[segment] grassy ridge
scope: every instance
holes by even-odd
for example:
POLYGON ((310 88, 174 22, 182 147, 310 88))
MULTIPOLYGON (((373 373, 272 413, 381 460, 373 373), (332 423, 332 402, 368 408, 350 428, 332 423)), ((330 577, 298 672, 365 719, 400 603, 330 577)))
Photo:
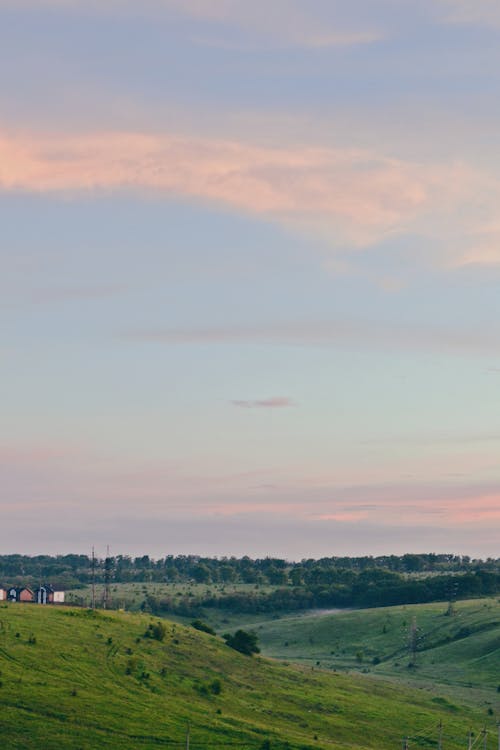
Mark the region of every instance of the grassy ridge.
POLYGON ((0 707, 2 748, 40 749, 185 747, 186 724, 191 723, 191 750, 212 747, 261 748, 268 738, 273 749, 352 747, 382 750, 400 746, 402 735, 414 735, 444 722, 448 749, 462 747, 469 726, 481 727, 484 717, 471 709, 461 710, 445 700, 434 700, 422 691, 401 690, 365 677, 350 677, 274 663, 262 658, 247 658, 233 651, 216 638, 175 623, 166 623, 166 636, 163 642, 143 637, 152 618, 121 613, 90 613, 86 611, 30 605, 0 606, 0 707))

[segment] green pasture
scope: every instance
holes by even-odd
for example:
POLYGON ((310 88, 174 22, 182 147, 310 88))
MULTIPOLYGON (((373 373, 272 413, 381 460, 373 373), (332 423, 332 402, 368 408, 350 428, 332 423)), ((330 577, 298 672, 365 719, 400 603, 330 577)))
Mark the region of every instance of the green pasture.
POLYGON ((298 615, 286 615, 276 620, 254 623, 263 651, 270 656, 328 670, 356 671, 439 690, 451 691, 461 699, 482 703, 497 713, 500 703, 500 600, 493 598, 458 602, 449 615, 447 603, 437 603, 348 611, 332 614, 309 613, 298 615))
MULTIPOLYGON (((218 598, 236 593, 267 593, 279 587, 266 584, 220 583, 210 584, 189 582, 177 583, 145 582, 111 583, 109 587, 111 604, 113 608, 121 608, 136 611, 148 595, 153 596, 159 599, 170 597, 174 599, 207 597, 208 596, 218 598)), ((91 603, 92 590, 90 585, 67 591, 66 596, 70 602, 87 605, 91 603)), ((96 602, 101 603, 104 596, 104 584, 95 584, 96 602)))
POLYGON ((413 746, 434 747, 440 720, 449 750, 465 747, 467 731, 473 726, 477 738, 484 723, 488 729, 487 747, 495 748, 494 719, 481 710, 463 709, 445 699, 432 697, 424 691, 392 686, 364 675, 350 676, 318 670, 315 665, 293 666, 258 657, 246 657, 230 649, 218 638, 166 620, 164 640, 144 636, 158 620, 147 615, 32 605, 11 604, 0 606, 0 717, 2 749, 49 750, 108 748, 186 748, 186 727, 190 726, 190 750, 233 747, 251 750, 270 749, 359 748, 382 750, 401 747, 402 736, 412 737, 413 746))

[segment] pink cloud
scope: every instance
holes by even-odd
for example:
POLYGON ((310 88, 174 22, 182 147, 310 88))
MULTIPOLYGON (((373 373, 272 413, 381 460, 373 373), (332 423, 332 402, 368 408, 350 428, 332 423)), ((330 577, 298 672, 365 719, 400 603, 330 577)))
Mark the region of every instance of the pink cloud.
POLYGON ((177 195, 218 203, 228 208, 283 223, 300 231, 314 232, 331 237, 334 246, 355 247, 369 245, 393 234, 424 230, 432 236, 444 239, 462 230, 470 238, 471 250, 455 249, 454 262, 493 261, 497 222, 493 219, 500 196, 500 186, 465 165, 455 164, 426 165, 399 160, 364 149, 344 149, 301 146, 261 146, 246 142, 169 134, 110 132, 77 135, 59 134, 15 134, 0 131, 0 190, 13 191, 72 193, 129 190, 177 195), (471 196, 487 192, 493 216, 487 224, 470 214, 471 196))
MULTIPOLYGON (((417 526, 432 520, 444 529, 453 526, 460 526, 473 524, 482 525, 489 522, 500 522, 500 490, 487 493, 479 485, 474 487, 438 484, 419 487, 418 483, 393 487, 387 486, 384 497, 383 488, 377 500, 368 505, 364 502, 372 493, 371 488, 366 487, 364 497, 357 499, 353 496, 348 505, 344 502, 340 504, 338 500, 331 503, 339 509, 315 515, 313 520, 329 520, 347 522, 365 520, 381 525, 392 526, 401 524, 404 514, 404 523, 417 526)), ((357 491, 358 496, 363 494, 363 488, 359 487, 357 491)))
POLYGON ((486 522, 500 522, 500 491, 494 494, 481 495, 465 500, 460 500, 456 502, 449 502, 443 504, 445 518, 454 524, 460 525, 465 524, 482 524, 486 522))
POLYGON ((351 523, 367 519, 369 515, 368 511, 355 510, 353 511, 348 511, 333 513, 327 513, 316 516, 314 520, 323 521, 336 521, 342 523, 351 523))
POLYGON ((272 397, 267 399, 255 400, 232 400, 232 404, 238 407, 249 409, 262 408, 285 408, 292 407, 296 404, 289 398, 285 397, 272 397))
POLYGON ((331 216, 345 221, 358 223, 360 215, 365 226, 388 228, 403 215, 410 214, 429 198, 427 180, 410 165, 355 150, 338 150, 309 147, 285 148, 266 148, 244 143, 177 136, 118 132, 76 136, 18 136, 0 135, 0 186, 7 190, 65 191, 110 190, 121 188, 151 189, 219 201, 253 213, 290 217, 295 214, 305 217, 331 216))

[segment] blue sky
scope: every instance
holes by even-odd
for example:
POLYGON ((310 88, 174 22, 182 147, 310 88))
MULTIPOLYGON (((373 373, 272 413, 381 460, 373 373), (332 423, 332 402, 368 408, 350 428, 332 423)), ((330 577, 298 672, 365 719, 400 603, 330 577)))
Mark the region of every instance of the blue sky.
POLYGON ((150 0, 144 3, 67 0, 0 0, 0 266, 2 422, 0 430, 0 499, 7 552, 65 552, 109 544, 114 553, 192 553, 303 556, 430 551, 497 556, 500 521, 500 303, 499 10, 490 0, 307 2, 275 0, 272 5, 224 0, 150 0))

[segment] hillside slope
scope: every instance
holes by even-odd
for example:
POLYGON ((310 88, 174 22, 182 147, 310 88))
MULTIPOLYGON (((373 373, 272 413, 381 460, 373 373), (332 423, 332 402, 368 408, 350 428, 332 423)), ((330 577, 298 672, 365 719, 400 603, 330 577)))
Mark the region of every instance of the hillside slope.
POLYGON ((257 625, 257 630, 264 652, 272 656, 310 665, 320 664, 325 669, 367 671, 371 674, 389 677, 410 684, 434 686, 437 690, 445 690, 459 699, 491 706, 496 715, 500 709, 500 599, 489 599, 457 602, 452 615, 447 615, 447 604, 441 603, 400 606, 321 615, 316 617, 292 616, 257 625), (413 636, 416 643, 416 653, 412 655, 408 644, 413 636), (409 668, 409 662, 416 662, 409 668))
POLYGON ((355 678, 275 663, 260 657, 248 658, 232 650, 215 637, 168 622, 163 642, 143 635, 158 621, 145 616, 23 605, 0 606, 0 707, 2 748, 71 749, 185 747, 186 726, 191 724, 190 749, 236 747, 258 750, 269 740, 271 749, 349 747, 387 749, 400 746, 401 736, 432 732, 442 719, 450 750, 462 746, 469 726, 481 727, 484 716, 415 691, 396 690, 387 685, 361 677, 355 678))

